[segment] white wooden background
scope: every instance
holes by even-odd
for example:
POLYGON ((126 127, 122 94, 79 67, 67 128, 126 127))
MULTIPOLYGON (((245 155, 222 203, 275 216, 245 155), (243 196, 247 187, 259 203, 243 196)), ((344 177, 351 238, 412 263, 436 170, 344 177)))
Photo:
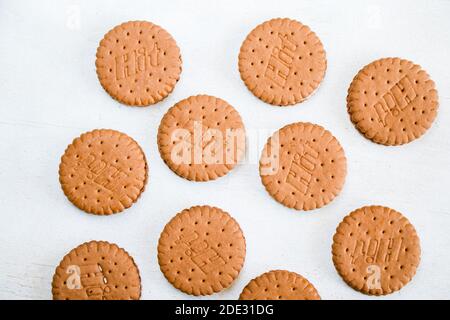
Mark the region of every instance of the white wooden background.
MULTIPOLYGON (((13 1, 1 0, 0 9, 0 299, 50 299, 52 273, 60 260, 70 249, 87 240, 96 239, 114 242, 125 248, 135 259, 142 275, 143 299, 171 299, 192 298, 173 288, 160 273, 156 258, 156 247, 160 232, 167 221, 181 209, 198 204, 216 205, 231 213, 239 221, 247 240, 247 257, 241 274, 229 289, 209 297, 213 299, 235 299, 248 281, 263 272, 280 268, 298 272, 312 281, 324 299, 369 298, 348 287, 338 276, 331 261, 331 243, 336 226, 348 212, 363 205, 380 204, 392 207, 405 214, 415 226, 420 236, 423 251, 421 264, 413 281, 399 292, 384 298, 450 298, 450 111, 450 1, 283 1, 211 1, 154 1, 92 1, 70 0, 13 1), (332 131, 342 144, 348 158, 348 175, 344 189, 340 196, 328 206, 312 212, 298 212, 283 207, 267 195, 260 181, 255 158, 219 180, 208 183, 192 183, 177 177, 164 165, 157 151, 156 137, 159 121, 167 109, 180 99, 199 92, 223 97, 239 110, 249 132, 262 132, 263 141, 276 129, 293 121, 309 121, 320 124, 332 131), (375 59, 388 56, 401 56, 422 65, 436 82, 440 98, 439 112, 433 127, 421 139, 401 147, 379 146, 363 138, 353 127, 346 112, 346 91, 354 75, 361 67, 375 59), (139 142, 147 156, 150 168, 150 181, 144 194, 133 207, 121 214, 105 217, 87 215, 73 206, 63 195, 58 182, 59 159, 68 143, 81 133, 95 128, 113 128, 129 134, 139 142), (328 68, 324 81, 315 95, 305 102, 290 108, 272 107, 256 99, 246 88, 240 79, 237 67, 237 57, 241 43, 249 31, 259 23, 274 17, 291 17, 309 25, 321 38, 327 52, 328 68), (95 55, 98 42, 109 29, 119 23, 136 19, 148 20, 163 26, 173 35, 181 49, 183 60, 183 72, 174 92, 165 100, 155 106, 140 109, 123 106, 111 99, 100 86, 95 73, 95 55)), ((253 151, 259 154, 262 145, 252 145, 253 151)))

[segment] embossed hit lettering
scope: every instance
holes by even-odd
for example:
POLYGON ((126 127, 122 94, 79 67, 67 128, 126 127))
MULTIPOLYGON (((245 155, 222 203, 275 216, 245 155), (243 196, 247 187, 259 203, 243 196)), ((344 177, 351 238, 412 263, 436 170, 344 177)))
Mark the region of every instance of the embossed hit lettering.
POLYGON ((370 263, 368 264, 377 263, 381 264, 388 262, 394 262, 398 261, 402 246, 403 242, 403 238, 399 238, 379 239, 371 238, 366 240, 358 240, 355 245, 353 252, 351 255, 352 259, 352 264, 355 264, 357 261, 362 259, 364 263, 370 263))
POLYGON ((269 59, 269 61, 265 72, 265 76, 277 85, 283 88, 285 85, 292 68, 294 60, 294 56, 297 46, 289 36, 279 33, 278 36, 282 42, 279 46, 275 46, 269 59))
POLYGON ((156 43, 151 50, 147 49, 146 47, 142 47, 138 49, 130 51, 124 54, 115 57, 115 67, 116 79, 119 80, 130 77, 149 70, 151 66, 152 67, 158 66, 159 62, 159 56, 160 50, 156 43))
POLYGON ((392 87, 388 92, 383 95, 382 99, 375 103, 374 108, 376 112, 379 122, 386 126, 386 118, 389 113, 396 117, 400 115, 401 111, 405 109, 417 96, 411 81, 408 76, 404 76, 401 80, 392 87))
POLYGON ((312 175, 314 171, 318 164, 319 153, 315 150, 307 143, 306 143, 302 153, 295 153, 295 154, 290 166, 288 176, 287 174, 286 182, 300 192, 306 194, 310 185, 312 179, 312 175))
POLYGON ((208 244, 206 240, 200 238, 197 232, 195 231, 186 235, 181 235, 175 243, 184 245, 187 249, 185 252, 187 256, 189 256, 194 263, 198 267, 206 274, 210 273, 218 267, 225 264, 225 260, 221 257, 217 251, 208 244))
POLYGON ((76 165, 87 170, 86 178, 99 185, 114 193, 116 196, 121 197, 123 194, 123 186, 128 175, 125 172, 121 171, 119 167, 114 166, 95 156, 95 154, 90 154, 83 160, 76 165))

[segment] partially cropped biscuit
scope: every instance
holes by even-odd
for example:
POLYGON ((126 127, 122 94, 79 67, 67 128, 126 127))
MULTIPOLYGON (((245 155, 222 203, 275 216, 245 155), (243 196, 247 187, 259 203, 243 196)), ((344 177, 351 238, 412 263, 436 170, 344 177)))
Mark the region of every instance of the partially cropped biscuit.
POLYGON ((356 128, 367 138, 376 143, 392 146, 408 143, 422 136, 431 126, 437 114, 438 104, 438 97, 434 82, 430 78, 428 74, 418 65, 410 61, 398 58, 384 58, 372 62, 359 71, 353 80, 348 90, 347 105, 349 115, 356 128))
POLYGON ((239 55, 239 69, 241 77, 248 89, 257 97, 270 104, 283 106, 296 104, 303 101, 315 92, 324 77, 327 65, 325 50, 319 38, 309 27, 295 20, 278 18, 264 22, 253 29, 242 44, 239 55))
POLYGON ((79 246, 70 251, 61 261, 55 272, 52 283, 52 292, 54 300, 136 300, 140 298, 141 292, 141 283, 139 271, 132 257, 123 249, 114 244, 109 243, 105 241, 90 241, 79 246))
POLYGON ((96 54, 96 66, 98 78, 103 88, 115 99, 122 103, 133 106, 147 106, 161 101, 171 93, 180 77, 182 63, 179 48, 170 34, 161 27, 146 21, 130 21, 117 26, 108 32, 101 41, 96 54))
POLYGON ((321 299, 315 287, 306 279, 302 276, 296 273, 284 270, 274 270, 263 274, 250 281, 243 290, 239 298, 241 300, 319 300, 321 299))

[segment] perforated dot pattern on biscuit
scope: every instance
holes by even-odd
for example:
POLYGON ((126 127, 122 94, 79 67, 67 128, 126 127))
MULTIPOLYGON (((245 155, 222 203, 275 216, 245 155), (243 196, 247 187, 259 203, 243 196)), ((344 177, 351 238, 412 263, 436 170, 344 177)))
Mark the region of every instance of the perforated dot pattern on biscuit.
POLYGON ((296 273, 283 270, 276 270, 267 272, 250 281, 240 295, 239 299, 242 300, 320 300, 320 297, 316 289, 307 279, 296 273))
POLYGON ((244 125, 239 114, 232 106, 222 99, 206 95, 197 95, 182 100, 169 109, 162 119, 158 131, 158 145, 161 157, 171 170, 180 176, 189 180, 200 181, 207 181, 216 179, 226 174, 237 165, 245 153, 245 130, 244 125))
POLYGON ((304 100, 316 90, 324 77, 327 65, 325 51, 321 42, 314 32, 308 27, 295 20, 278 18, 262 23, 249 33, 241 47, 239 57, 239 69, 242 79, 250 91, 256 96, 267 103, 284 106, 295 104, 304 100))
POLYGON ((436 117, 438 105, 438 98, 434 83, 426 72, 419 66, 410 61, 397 58, 384 58, 372 62, 359 71, 349 87, 347 99, 347 107, 351 120, 359 131, 367 138, 377 143, 387 145, 399 145, 407 143, 416 139, 423 135, 430 127, 436 117))
POLYGON ((83 244, 70 251, 63 259, 60 263, 55 272, 52 283, 52 289, 53 299, 58 300, 136 300, 140 298, 141 292, 141 281, 138 269, 131 256, 123 249, 114 244, 103 241, 93 241, 83 244))
POLYGON ((145 155, 137 142, 127 135, 117 131, 106 129, 102 129, 85 133, 76 139, 66 148, 59 167, 59 179, 64 193, 72 203, 85 212, 101 215, 107 215, 120 212, 129 207, 136 201, 144 190, 148 177, 148 169, 145 155))
POLYGON ((229 287, 239 273, 244 263, 246 248, 244 235, 238 224, 229 214, 218 208, 207 206, 196 206, 185 210, 176 215, 165 227, 160 237, 158 245, 158 260, 161 270, 168 281, 178 289, 186 293, 194 295, 209 295, 229 287))
POLYGON ((402 214, 390 208, 379 206, 366 206, 351 212, 339 225, 334 236, 332 249, 333 261, 338 272, 347 284, 356 290, 371 295, 386 295, 399 290, 411 280, 415 273, 420 261, 420 242, 414 227, 402 214))
POLYGON ((180 77, 182 63, 179 49, 175 41, 169 33, 160 27, 149 22, 143 21, 130 21, 117 26, 108 32, 100 43, 97 52, 96 68, 98 77, 102 86, 113 98, 127 105, 140 106, 145 106, 159 102, 171 93, 180 77))
POLYGON ((262 182, 268 192, 273 198, 287 207, 299 210, 310 210, 322 207, 332 201, 340 192, 344 184, 346 173, 346 159, 344 151, 337 139, 328 131, 321 126, 309 123, 295 123, 286 126, 277 131, 268 141, 263 149, 260 161, 260 173, 262 182))

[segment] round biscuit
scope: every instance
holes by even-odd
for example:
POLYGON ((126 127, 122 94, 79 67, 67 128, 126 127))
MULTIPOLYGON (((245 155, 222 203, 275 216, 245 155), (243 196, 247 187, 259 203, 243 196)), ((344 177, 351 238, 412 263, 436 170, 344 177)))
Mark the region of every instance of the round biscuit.
POLYGON ((434 82, 430 78, 428 74, 419 66, 410 61, 397 58, 384 58, 372 62, 359 71, 353 80, 348 90, 347 103, 347 109, 351 119, 357 129, 367 138, 376 143, 392 146, 408 143, 422 136, 431 126, 437 114, 438 104, 438 97, 434 82))
POLYGON ((285 206, 299 210, 311 210, 322 207, 332 201, 340 192, 344 185, 346 174, 346 159, 344 151, 337 139, 327 130, 316 124, 297 122, 286 126, 277 131, 267 142, 262 153, 260 161, 260 174, 262 182, 269 194, 277 201, 285 206))
POLYGON ((356 290, 369 295, 386 295, 399 290, 411 280, 415 273, 420 261, 420 242, 414 227, 401 213, 387 207, 379 206, 365 206, 354 211, 347 215, 339 225, 333 238, 332 252, 333 262, 339 274, 347 284, 356 290))
POLYGON ((327 65, 326 56, 322 43, 315 33, 311 31, 309 27, 295 20, 278 18, 263 23, 253 29, 242 44, 239 55, 239 69, 241 77, 248 89, 257 97, 270 104, 282 106, 291 105, 301 102, 315 92, 324 77, 327 65))
POLYGON ((152 23, 145 21, 130 21, 117 26, 108 32, 101 41, 96 53, 96 67, 98 78, 102 86, 110 96, 122 103, 132 106, 147 106, 161 101, 171 93, 180 77, 182 63, 179 49, 175 41, 169 33, 162 28, 152 23))
POLYGON ((158 145, 161 157, 171 170, 178 175, 186 179, 196 181, 207 181, 216 179, 228 173, 242 158, 245 153, 245 130, 244 125, 239 114, 232 106, 222 99, 206 95, 197 95, 182 100, 169 109, 162 119, 158 131, 158 145))
POLYGON ((135 140, 123 133, 108 129, 100 129, 85 133, 72 141, 61 158, 59 169, 59 178, 63 192, 72 203, 85 212, 100 215, 108 215, 120 212, 129 207, 136 201, 144 190, 148 177, 148 169, 145 156, 141 148, 135 140))
POLYGON ((209 295, 229 287, 239 274, 245 260, 246 246, 244 235, 238 224, 229 214, 218 208, 207 206, 194 206, 179 213, 167 224, 161 234, 158 245, 158 261, 162 272, 168 281, 176 288, 188 294, 195 295, 209 295))

